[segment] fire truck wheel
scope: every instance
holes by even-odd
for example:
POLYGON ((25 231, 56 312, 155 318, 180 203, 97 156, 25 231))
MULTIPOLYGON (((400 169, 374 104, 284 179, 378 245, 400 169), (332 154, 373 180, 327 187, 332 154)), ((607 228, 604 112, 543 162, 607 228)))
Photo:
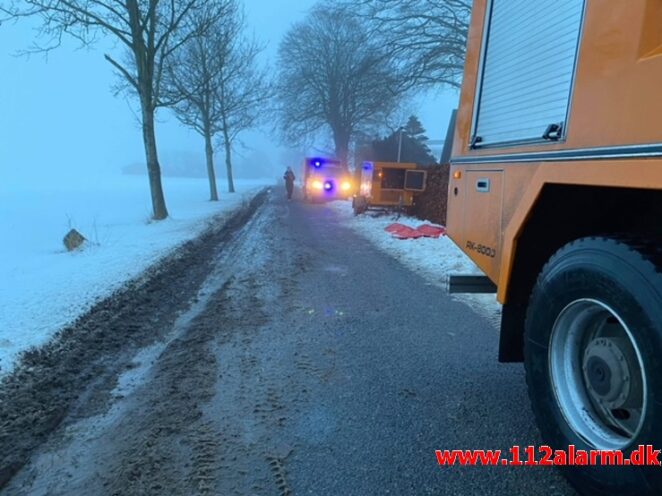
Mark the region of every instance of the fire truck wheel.
MULTIPOLYGON (((652 445, 654 449, 662 449, 662 261, 662 246, 656 243, 617 238, 584 238, 566 245, 553 256, 540 274, 529 303, 525 327, 525 363, 527 383, 533 410, 545 444, 555 450, 569 450, 572 444, 576 450, 621 451, 626 459, 639 451, 639 445, 652 445)), ((565 466, 560 469, 580 493, 594 495, 662 495, 662 468, 658 466, 639 466, 639 455, 630 466, 612 466, 608 460, 589 466, 565 466)))

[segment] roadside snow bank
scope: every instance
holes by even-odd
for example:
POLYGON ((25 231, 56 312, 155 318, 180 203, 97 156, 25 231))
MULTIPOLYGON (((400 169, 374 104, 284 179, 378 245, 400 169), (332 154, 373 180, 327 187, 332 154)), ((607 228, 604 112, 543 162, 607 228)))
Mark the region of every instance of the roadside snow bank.
MULTIPOLYGON (((480 269, 445 235, 437 239, 425 238, 402 240, 392 237, 385 229, 388 225, 397 222, 413 227, 426 223, 417 218, 402 216, 396 220, 394 215, 386 214, 373 217, 370 212, 359 216, 354 216, 350 201, 337 201, 329 204, 352 229, 372 242, 380 249, 386 252, 421 275, 431 284, 446 288, 449 274, 481 274, 480 269)), ((497 329, 500 321, 501 306, 493 295, 453 295, 454 298, 465 302, 485 316, 497 329)))
POLYGON ((44 344, 58 330, 74 320, 100 299, 104 298, 187 241, 199 235, 211 222, 230 214, 258 193, 269 181, 236 181, 237 193, 231 195, 223 192, 224 184, 219 181, 220 202, 209 202, 207 180, 200 179, 164 178, 164 189, 171 218, 160 222, 150 222, 151 206, 147 178, 140 176, 117 176, 94 184, 40 185, 0 185, 0 235, 4 241, 0 245, 0 376, 10 371, 21 351, 44 344), (77 228, 88 240, 84 250, 68 253, 61 242, 69 228, 77 228))

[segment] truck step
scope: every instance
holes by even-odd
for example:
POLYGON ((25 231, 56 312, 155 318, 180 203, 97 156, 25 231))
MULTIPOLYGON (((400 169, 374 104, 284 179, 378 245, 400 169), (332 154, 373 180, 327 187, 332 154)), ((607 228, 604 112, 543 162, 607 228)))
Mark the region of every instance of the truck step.
POLYGON ((448 285, 449 293, 454 294, 466 293, 481 294, 492 294, 497 292, 497 287, 488 277, 481 275, 450 275, 448 285))

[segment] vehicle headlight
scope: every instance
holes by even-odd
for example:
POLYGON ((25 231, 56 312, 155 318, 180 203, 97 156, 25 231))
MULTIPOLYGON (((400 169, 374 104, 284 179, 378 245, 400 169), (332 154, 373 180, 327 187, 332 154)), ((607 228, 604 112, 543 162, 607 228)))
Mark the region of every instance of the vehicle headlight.
POLYGON ((344 181, 341 186, 341 188, 343 191, 347 191, 351 189, 351 183, 347 181, 344 181))
POLYGON ((322 190, 324 187, 323 183, 321 181, 317 180, 316 180, 314 181, 313 181, 312 185, 314 189, 322 190))

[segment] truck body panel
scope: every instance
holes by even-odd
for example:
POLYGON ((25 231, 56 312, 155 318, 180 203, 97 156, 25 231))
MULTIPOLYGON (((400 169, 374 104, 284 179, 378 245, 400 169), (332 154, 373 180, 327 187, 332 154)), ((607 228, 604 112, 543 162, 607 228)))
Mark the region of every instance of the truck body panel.
POLYGON ((450 236, 498 286, 498 301, 508 303, 512 271, 517 252, 517 243, 544 188, 549 185, 564 185, 652 190, 662 189, 662 99, 659 94, 662 77, 662 9, 660 2, 643 0, 612 0, 606 9, 603 2, 595 0, 572 0, 583 7, 574 74, 568 97, 568 111, 560 140, 543 140, 544 129, 540 127, 540 139, 533 143, 475 143, 476 120, 480 120, 483 60, 489 46, 490 26, 487 21, 497 0, 475 0, 470 28, 464 80, 454 139, 447 223, 450 236), (493 187, 488 192, 476 190, 477 178, 498 176, 501 187, 493 187))
POLYGON ((363 162, 361 169, 359 190, 354 200, 355 207, 360 206, 360 211, 369 208, 406 208, 414 205, 414 196, 416 192, 424 191, 426 186, 427 172, 418 168, 415 163, 392 162, 363 162))

